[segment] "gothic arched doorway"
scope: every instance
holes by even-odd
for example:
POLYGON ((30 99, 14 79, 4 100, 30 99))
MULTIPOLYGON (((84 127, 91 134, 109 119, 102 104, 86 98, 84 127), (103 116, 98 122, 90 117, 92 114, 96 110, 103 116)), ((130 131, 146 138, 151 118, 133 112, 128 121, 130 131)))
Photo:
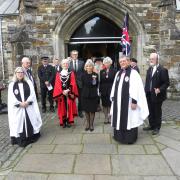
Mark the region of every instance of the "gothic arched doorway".
MULTIPOLYGON (((129 33, 133 42, 131 48, 132 46, 132 51, 131 56, 137 58, 140 68, 146 64, 145 57, 143 53, 143 48, 145 45, 146 38, 145 37, 145 33, 140 21, 136 14, 132 11, 130 6, 123 1, 119 0, 115 1, 99 0, 100 1, 94 0, 74 0, 70 7, 66 10, 64 14, 57 19, 57 22, 53 32, 54 52, 57 57, 62 58, 69 56, 68 51, 69 53, 70 47, 68 47, 71 42, 73 36, 77 29, 84 23, 95 15, 99 15, 106 18, 117 26, 119 27, 119 33, 121 33, 121 29, 123 26, 123 22, 126 11, 129 13, 129 33)), ((87 43, 85 46, 90 50, 91 49, 91 45, 87 43)), ((101 44, 100 48, 104 49, 105 45, 101 44)), ((117 35, 121 37, 121 34, 117 35)), ((112 46, 108 49, 113 48, 112 46)), ((88 56, 89 58, 91 51, 88 56)))

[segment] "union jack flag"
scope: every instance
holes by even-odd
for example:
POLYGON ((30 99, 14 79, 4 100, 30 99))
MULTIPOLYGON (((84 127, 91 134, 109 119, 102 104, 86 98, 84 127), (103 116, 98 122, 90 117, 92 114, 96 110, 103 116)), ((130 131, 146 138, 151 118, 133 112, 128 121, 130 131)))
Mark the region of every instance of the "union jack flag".
POLYGON ((128 30, 128 20, 129 16, 127 12, 124 18, 124 22, 122 36, 121 40, 122 46, 122 50, 123 54, 127 56, 130 55, 131 48, 129 35, 128 30))

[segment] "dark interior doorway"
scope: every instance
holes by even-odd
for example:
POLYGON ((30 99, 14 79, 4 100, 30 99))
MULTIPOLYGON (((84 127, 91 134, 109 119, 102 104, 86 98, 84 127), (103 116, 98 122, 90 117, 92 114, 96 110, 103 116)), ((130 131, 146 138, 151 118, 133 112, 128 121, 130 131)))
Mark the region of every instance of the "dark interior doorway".
POLYGON ((71 50, 77 50, 79 53, 79 58, 80 58, 85 61, 87 59, 94 57, 104 57, 108 56, 111 57, 114 62, 118 62, 117 61, 119 57, 119 54, 122 50, 121 43, 122 29, 115 24, 114 22, 107 18, 101 15, 96 14, 88 19, 79 26, 75 31, 72 36, 68 45, 68 54, 69 54, 71 50))

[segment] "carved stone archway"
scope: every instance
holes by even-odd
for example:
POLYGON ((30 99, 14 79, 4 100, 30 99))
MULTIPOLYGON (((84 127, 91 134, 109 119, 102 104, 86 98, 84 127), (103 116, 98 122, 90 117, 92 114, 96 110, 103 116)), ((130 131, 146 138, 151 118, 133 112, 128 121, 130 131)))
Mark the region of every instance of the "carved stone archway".
POLYGON ((86 20, 90 17, 96 14, 100 14, 114 22, 118 26, 121 28, 123 27, 123 20, 126 12, 130 13, 129 14, 129 33, 133 40, 133 52, 132 56, 136 57, 139 61, 140 66, 144 64, 143 59, 143 48, 145 44, 144 31, 142 26, 140 22, 136 16, 127 4, 126 4, 120 0, 115 1, 103 0, 75 0, 66 11, 63 15, 58 18, 56 25, 53 35, 54 45, 54 52, 57 57, 62 58, 66 57, 67 55, 67 46, 66 46, 69 42, 72 35, 77 28, 86 20))

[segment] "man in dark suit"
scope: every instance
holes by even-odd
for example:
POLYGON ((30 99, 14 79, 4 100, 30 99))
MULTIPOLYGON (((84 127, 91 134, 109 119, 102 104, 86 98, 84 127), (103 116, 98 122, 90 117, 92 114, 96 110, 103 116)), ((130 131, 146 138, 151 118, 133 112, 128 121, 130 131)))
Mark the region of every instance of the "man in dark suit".
POLYGON ((25 57, 22 58, 21 63, 22 61, 22 66, 24 73, 25 77, 30 80, 31 80, 34 86, 35 93, 36 95, 37 100, 38 98, 37 85, 34 77, 33 76, 31 68, 32 63, 30 59, 30 58, 25 56, 25 57))
POLYGON ((55 70, 55 76, 56 74, 56 73, 61 71, 61 67, 59 59, 55 57, 53 60, 53 66, 55 70))
POLYGON ((149 122, 149 126, 142 129, 145 130, 152 130, 152 134, 154 135, 158 134, 161 127, 162 117, 162 109, 161 109, 163 101, 166 99, 166 92, 169 85, 169 79, 168 70, 159 64, 159 60, 158 55, 157 53, 151 53, 150 56, 150 66, 148 70, 147 71, 145 89, 148 104, 149 112, 149 118, 148 116, 149 122))
POLYGON ((48 94, 48 98, 50 105, 50 111, 53 112, 54 112, 53 99, 53 92, 55 72, 53 67, 52 66, 48 64, 49 58, 47 57, 43 57, 41 58, 42 62, 42 65, 39 66, 38 71, 38 76, 40 80, 41 97, 42 108, 42 112, 45 113, 46 111, 46 94, 48 94))
POLYGON ((81 99, 82 83, 81 79, 84 69, 84 62, 79 60, 78 59, 78 51, 74 50, 72 50, 70 54, 71 59, 69 69, 71 70, 69 71, 74 71, 76 79, 76 81, 78 89, 79 96, 78 99, 78 113, 79 117, 83 118, 81 103, 81 99))

